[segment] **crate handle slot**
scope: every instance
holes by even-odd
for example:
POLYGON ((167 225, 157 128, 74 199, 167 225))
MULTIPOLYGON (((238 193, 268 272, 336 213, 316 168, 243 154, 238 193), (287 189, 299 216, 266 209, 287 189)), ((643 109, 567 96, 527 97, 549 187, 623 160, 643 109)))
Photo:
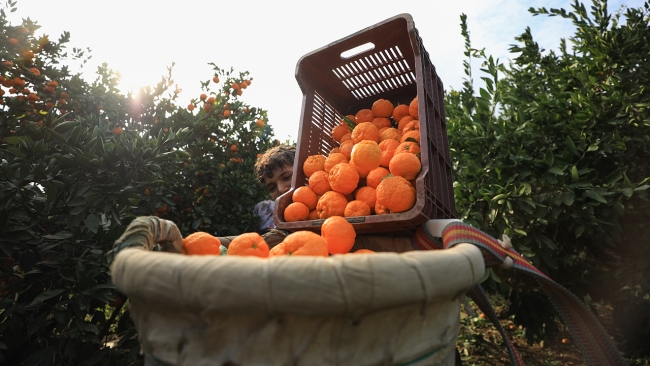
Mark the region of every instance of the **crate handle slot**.
POLYGON ((363 53, 374 49, 375 47, 374 43, 370 42, 369 42, 367 43, 366 43, 350 49, 341 53, 341 55, 340 55, 342 59, 349 59, 363 53))

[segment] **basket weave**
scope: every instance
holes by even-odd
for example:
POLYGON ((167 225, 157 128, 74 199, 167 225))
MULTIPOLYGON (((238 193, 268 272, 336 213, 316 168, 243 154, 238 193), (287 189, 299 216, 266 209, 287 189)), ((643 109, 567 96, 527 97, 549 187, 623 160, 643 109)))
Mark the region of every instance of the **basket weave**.
POLYGON ((453 365, 455 344, 459 333, 459 297, 482 279, 485 269, 481 251, 472 245, 460 245, 447 250, 361 255, 337 255, 329 257, 275 257, 268 259, 228 256, 192 256, 143 250, 152 247, 154 241, 170 241, 161 233, 178 231, 172 222, 152 218, 139 218, 116 243, 117 253, 111 267, 114 285, 129 297, 131 312, 148 365, 453 365))

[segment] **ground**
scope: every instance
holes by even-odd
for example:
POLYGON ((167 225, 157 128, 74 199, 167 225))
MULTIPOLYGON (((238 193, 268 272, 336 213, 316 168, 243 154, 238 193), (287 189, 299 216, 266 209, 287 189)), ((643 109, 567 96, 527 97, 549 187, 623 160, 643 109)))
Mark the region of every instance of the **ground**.
MULTIPOLYGON (((527 366, 557 365, 566 366, 581 366, 586 365, 578 349, 574 346, 566 329, 559 323, 560 334, 553 340, 549 340, 531 345, 526 342, 523 329, 514 325, 513 321, 505 316, 506 301, 495 296, 490 296, 490 301, 499 317, 501 324, 505 328, 519 353, 527 366)), ((497 366, 506 366, 511 365, 505 345, 501 336, 489 319, 483 318, 477 306, 470 299, 469 303, 475 313, 469 316, 465 311, 461 311, 461 323, 459 340, 457 345, 464 366, 484 365, 497 366)), ((626 360, 630 366, 650 366, 650 358, 626 360)), ((610 312, 604 306, 599 314, 604 324, 609 320, 610 312)))

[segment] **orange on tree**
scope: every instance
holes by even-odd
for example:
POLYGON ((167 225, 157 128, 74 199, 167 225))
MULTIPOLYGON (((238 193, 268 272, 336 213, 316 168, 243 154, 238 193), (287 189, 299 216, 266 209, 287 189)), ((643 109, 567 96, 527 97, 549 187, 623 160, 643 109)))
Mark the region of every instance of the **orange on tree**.
POLYGON ((117 135, 121 135, 123 133, 123 129, 119 126, 117 126, 112 130, 113 134, 117 135))
POLYGON ((339 152, 331 152, 327 157, 324 164, 324 170, 328 173, 330 172, 331 168, 340 163, 349 163, 348 158, 345 157, 345 155, 339 152))
POLYGON ((350 217, 367 216, 371 215, 371 210, 367 203, 363 201, 359 200, 353 200, 348 202, 344 211, 344 217, 350 217))
POLYGON ((308 186, 318 195, 322 195, 329 191, 331 191, 331 187, 328 179, 329 175, 326 171, 317 171, 309 177, 308 182, 308 186))
POLYGON ((400 142, 392 139, 388 139, 379 143, 379 146, 382 151, 382 156, 381 160, 380 165, 381 166, 388 168, 390 162, 395 152, 397 147, 399 146, 400 142))
POLYGON ((360 178, 357 169, 348 163, 340 163, 332 167, 329 173, 328 179, 331 189, 344 195, 352 193, 357 188, 360 178))
POLYGON ((283 214, 285 222, 293 222, 307 220, 310 211, 309 207, 305 204, 301 202, 293 202, 286 207, 283 214))
POLYGON ((356 190, 354 197, 356 201, 361 201, 367 204, 371 213, 373 210, 376 203, 376 189, 372 187, 368 186, 364 186, 356 190))
POLYGON ((324 155, 318 154, 308 156, 305 160, 303 164, 303 172, 308 179, 311 175, 318 171, 325 171, 324 164, 326 159, 324 155))
POLYGON ((230 152, 235 153, 239 151, 237 150, 239 150, 237 145, 236 144, 232 144, 230 148, 230 152))
POLYGON ((401 143, 400 143, 395 150, 394 155, 400 154, 403 153, 409 153, 416 154, 420 153, 420 147, 419 143, 411 141, 405 141, 401 143))
POLYGON ((409 105, 409 114, 415 119, 419 119, 418 96, 417 98, 417 95, 411 102, 409 105))
POLYGON ((356 235, 353 225, 348 222, 343 216, 331 216, 324 221, 321 228, 321 234, 327 245, 327 249, 330 254, 343 254, 348 253, 355 243, 356 235))
POLYGON ((354 162, 355 165, 361 169, 370 171, 380 166, 382 155, 382 151, 377 142, 372 140, 362 140, 354 145, 351 154, 351 158, 354 162))
POLYGON ((256 126, 260 128, 265 126, 266 125, 263 119, 258 119, 256 122, 256 126))
POLYGON ((245 256, 254 256, 263 258, 267 258, 269 255, 269 248, 267 244, 260 234, 254 232, 242 234, 234 238, 229 244, 227 252, 228 255, 245 256))
POLYGON ((375 117, 387 117, 385 118, 391 117, 394 109, 393 103, 385 99, 378 99, 372 105, 371 109, 375 117))
POLYGON ((207 99, 207 95, 203 93, 204 94, 200 94, 200 100, 205 101, 207 99))
POLYGON ((221 243, 219 239, 206 232, 196 232, 189 235, 183 239, 181 247, 181 253, 189 255, 220 255, 220 247, 221 243))
POLYGON ((224 117, 229 117, 231 114, 231 110, 229 109, 225 109, 223 113, 224 117))
POLYGON ((39 76, 40 74, 40 70, 34 67, 33 67, 29 69, 35 76, 39 76))
POLYGON ((361 123, 368 122, 372 122, 375 117, 371 109, 361 109, 355 114, 355 118, 354 120, 357 125, 361 123))
POLYGON ((375 208, 377 214, 386 213, 396 213, 408 211, 414 206, 416 199, 416 195, 415 188, 412 187, 408 180, 400 176, 389 176, 382 180, 377 187, 376 191, 377 195, 377 200, 375 208))
POLYGON ((317 256, 328 257, 327 244, 322 236, 310 231, 297 231, 288 235, 280 244, 273 248, 273 252, 271 256, 282 256, 286 255, 291 256, 317 256))
POLYGON ((415 179, 421 170, 422 165, 420 160, 417 155, 408 153, 404 153, 402 154, 396 154, 391 160, 389 167, 389 171, 395 176, 401 176, 408 180, 412 180, 415 179))
POLYGON ((320 218, 325 219, 332 216, 343 216, 348 202, 344 195, 338 192, 332 191, 328 191, 323 194, 318 201, 316 209, 320 218))
POLYGON ((354 144, 358 143, 364 140, 369 140, 379 142, 379 129, 375 125, 370 122, 360 122, 355 128, 352 132, 351 137, 354 144))
POLYGON ((191 103, 190 103, 187 108, 189 111, 193 111, 195 109, 195 105, 191 103))
POLYGON ((396 106, 395 107, 393 111, 392 116, 392 117, 395 122, 399 122, 402 118, 406 116, 410 116, 409 110, 409 106, 405 104, 400 104, 396 106))
POLYGON ((219 78, 218 76, 214 76, 212 80, 213 80, 214 83, 219 83, 219 78))
POLYGON ((305 204, 308 208, 311 211, 315 210, 318 199, 318 195, 308 186, 302 186, 294 190, 292 194, 292 202, 299 202, 305 204))

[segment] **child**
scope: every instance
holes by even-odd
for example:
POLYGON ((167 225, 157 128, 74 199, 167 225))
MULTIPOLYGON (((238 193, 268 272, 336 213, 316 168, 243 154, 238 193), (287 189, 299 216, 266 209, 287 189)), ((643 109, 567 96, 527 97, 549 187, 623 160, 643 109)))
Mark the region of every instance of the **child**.
POLYGON ((254 213, 261 217, 260 233, 265 233, 275 227, 273 220, 274 202, 277 198, 288 191, 291 187, 291 183, 293 172, 293 166, 296 150, 294 146, 279 145, 268 150, 257 160, 254 169, 254 173, 270 194, 271 200, 259 202, 254 208, 254 213))

